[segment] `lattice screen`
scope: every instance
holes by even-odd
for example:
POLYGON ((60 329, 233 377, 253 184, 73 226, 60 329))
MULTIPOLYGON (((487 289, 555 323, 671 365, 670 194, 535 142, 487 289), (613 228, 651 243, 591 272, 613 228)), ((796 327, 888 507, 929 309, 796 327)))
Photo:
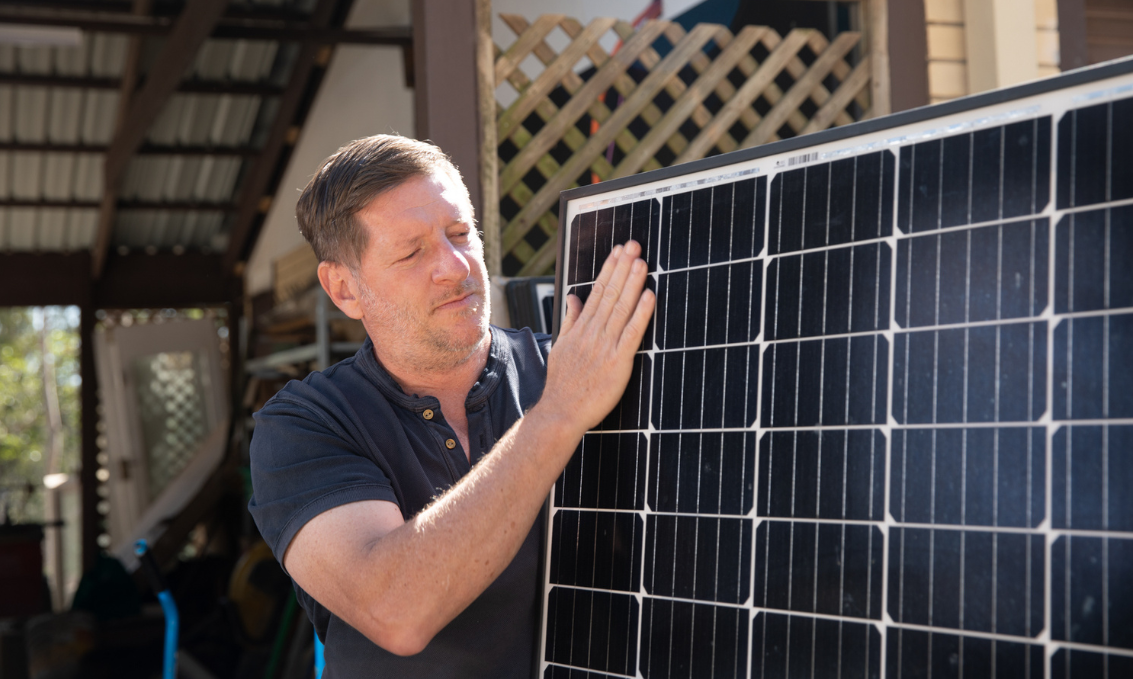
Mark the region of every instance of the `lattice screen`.
POLYGON ((156 498, 172 479, 191 461, 208 430, 205 419, 203 378, 207 373, 206 358, 203 353, 182 352, 164 352, 136 359, 133 366, 137 401, 146 449, 150 499, 156 498))
POLYGON ((853 122, 871 115, 871 66, 859 32, 844 32, 831 41, 815 29, 795 29, 784 37, 768 26, 747 26, 734 35, 724 26, 703 23, 688 31, 672 22, 652 21, 636 30, 623 20, 597 19, 586 26, 564 15, 545 15, 530 23, 519 15, 500 15, 517 39, 505 49, 496 46, 495 70, 502 266, 504 275, 538 275, 554 267, 559 192, 572 187, 641 172, 853 122), (557 28, 571 41, 557 53, 548 42, 557 28), (544 67, 534 78, 520 66, 532 56, 544 67), (598 42, 612 32, 621 41, 610 54, 598 42), (498 102, 510 89, 518 96, 506 106, 498 102))

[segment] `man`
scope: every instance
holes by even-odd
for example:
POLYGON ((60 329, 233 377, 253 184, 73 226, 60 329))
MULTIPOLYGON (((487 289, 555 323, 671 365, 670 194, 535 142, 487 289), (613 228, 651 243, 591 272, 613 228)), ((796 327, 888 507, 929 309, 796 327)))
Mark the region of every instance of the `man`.
POLYGON ((586 431, 602 420, 620 398, 656 300, 644 286, 647 271, 636 242, 617 247, 605 264, 585 306, 573 295, 553 352, 546 337, 491 327, 487 276, 468 193, 447 156, 430 144, 393 136, 376 136, 349 144, 326 161, 303 192, 297 210, 300 228, 320 259, 319 280, 341 311, 363 322, 370 338, 356 356, 286 387, 259 412, 251 452, 254 495, 249 507, 264 537, 297 586, 298 595, 326 646, 327 677, 529 677, 533 666, 539 592, 537 567, 542 521, 536 522, 547 494, 586 431))

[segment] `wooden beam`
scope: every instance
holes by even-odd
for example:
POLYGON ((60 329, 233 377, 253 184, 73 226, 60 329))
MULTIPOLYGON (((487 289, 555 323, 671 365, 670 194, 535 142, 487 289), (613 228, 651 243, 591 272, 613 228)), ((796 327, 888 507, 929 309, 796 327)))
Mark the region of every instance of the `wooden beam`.
MULTIPOLYGON (((871 67, 869 74, 870 88, 870 116, 875 117, 889 114, 891 110, 891 88, 890 83, 891 67, 889 55, 889 23, 888 0, 869 0, 858 7, 861 12, 860 17, 866 36, 864 44, 866 54, 862 57, 869 60, 871 67)), ((927 86, 927 37, 926 39, 926 88, 927 86)))
MULTIPOLYGON (((132 12, 133 0, 4 0, 3 4, 10 7, 19 7, 41 11, 46 9, 112 13, 121 13, 132 12)), ((305 20, 308 15, 304 12, 297 11, 291 7, 275 7, 262 4, 233 4, 226 9, 224 17, 229 18, 251 18, 285 20, 305 20)), ((179 15, 186 3, 180 0, 156 0, 152 5, 152 13, 156 16, 174 16, 179 15)))
POLYGON ((121 85, 120 79, 116 78, 81 76, 67 76, 40 74, 8 73, 0 73, 0 85, 12 85, 32 87, 60 87, 67 88, 112 89, 119 89, 121 85))
POLYGON ((184 80, 176 88, 178 92, 201 94, 264 96, 279 96, 284 91, 282 87, 269 83, 230 81, 184 80))
POLYGON ((238 207, 235 203, 227 202, 218 203, 193 201, 171 201, 153 202, 130 200, 118 200, 116 210, 154 210, 200 212, 234 212, 238 207))
MULTIPOLYGON (((143 144, 137 151, 138 155, 208 156, 246 157, 255 156, 260 152, 258 148, 248 146, 240 147, 227 147, 184 145, 163 145, 143 144)), ((37 143, 15 142, 0 142, 0 151, 9 152, 54 153, 98 154, 106 153, 109 147, 105 145, 77 143, 59 143, 45 142, 37 143)))
POLYGON ((139 308, 217 306, 226 304, 231 298, 230 281, 222 266, 222 255, 187 252, 181 255, 132 253, 125 255, 110 253, 105 276, 96 283, 94 299, 98 308, 139 308))
POLYGON ((14 253, 0 254, 0 306, 22 306, 81 305, 94 302, 89 292, 92 287, 89 274, 90 266, 90 253, 80 252, 71 254, 47 253, 43 254, 25 253, 14 253))
MULTIPOLYGON (((887 0, 884 4, 886 14, 889 73, 890 112, 897 112, 929 104, 927 32, 924 3, 904 0, 887 0)), ((882 4, 873 2, 870 9, 882 4)))
POLYGON ((481 176, 481 123, 479 119, 479 103, 476 5, 466 0, 412 0, 414 40, 415 96, 415 138, 430 140, 446 152, 460 171, 477 215, 483 214, 481 176))
MULTIPOLYGON (((270 206, 275 187, 271 185, 274 176, 277 182, 281 173, 276 172, 277 165, 285 160, 285 152, 295 141, 294 134, 289 134, 299 113, 305 118, 306 110, 301 110, 317 60, 325 69, 330 57, 329 48, 306 43, 301 48, 294 64, 289 83, 279 102, 276 115, 261 153, 247 174, 240 193, 238 213, 230 233, 228 249, 224 257, 225 272, 233 272, 248 255, 261 222, 270 206)), ((319 0, 311 17, 311 25, 319 27, 329 26, 338 0, 319 0)))
POLYGON ((125 255, 110 253, 104 277, 94 282, 89 276, 90 254, 84 253, 0 253, 0 306, 81 305, 88 302, 96 308, 154 308, 221 305, 231 301, 230 280, 223 274, 221 254, 185 253, 181 255, 132 253, 125 255))
POLYGON ((484 235, 485 261, 489 276, 502 275, 502 254, 500 248, 501 229, 499 207, 498 141, 497 136, 493 41, 491 34, 491 0, 475 0, 477 38, 476 53, 478 93, 478 116, 480 135, 480 165, 481 209, 479 213, 480 227, 484 235))
POLYGON ((97 539, 102 529, 98 508, 98 429, 98 392, 93 340, 96 319, 89 272, 89 255, 80 255, 85 261, 77 276, 85 286, 79 299, 80 317, 80 468, 79 472, 81 493, 80 506, 80 540, 82 569, 84 573, 94 566, 100 550, 97 539))
MULTIPOLYGON (((95 245, 92 251, 92 275, 96 280, 102 273, 111 238, 114 216, 114 201, 128 161, 141 144, 150 127, 177 88, 183 76, 224 11, 228 0, 197 0, 185 8, 176 21, 156 61, 149 70, 145 85, 128 101, 125 116, 106 154, 104 174, 104 190, 95 245)), ((129 84, 124 79, 123 88, 129 84)))
MULTIPOLYGON (((0 85, 33 86, 60 88, 79 88, 109 90, 121 90, 122 82, 119 78, 81 77, 33 74, 0 73, 0 85)), ((268 83, 257 82, 188 80, 178 84, 177 91, 185 93, 227 95, 266 96, 279 96, 283 91, 282 87, 268 83)))
POLYGON ((1060 70, 1065 71, 1083 67, 1089 65, 1089 58, 1087 40, 1086 0, 1057 0, 1060 61, 1060 70))
MULTIPOLYGON (((218 20, 206 35, 214 38, 283 41, 325 44, 347 44, 403 46, 412 43, 412 29, 408 26, 380 26, 350 29, 315 25, 302 20, 270 20, 254 18, 223 18, 218 20)), ((0 5, 0 22, 31 25, 75 27, 85 32, 95 32, 160 36, 173 34, 175 22, 169 17, 147 16, 118 12, 96 12, 76 10, 55 10, 46 12, 26 7, 0 5)), ((186 12, 205 0, 197 0, 186 5, 186 12)))
MULTIPOLYGON (((132 200, 117 200, 114 205, 115 210, 150 210, 232 212, 238 207, 233 203, 226 202, 218 203, 194 201, 171 201, 155 202, 132 200)), ((56 209, 101 209, 103 201, 79 200, 26 199, 0 199, 0 208, 33 208, 56 209)))

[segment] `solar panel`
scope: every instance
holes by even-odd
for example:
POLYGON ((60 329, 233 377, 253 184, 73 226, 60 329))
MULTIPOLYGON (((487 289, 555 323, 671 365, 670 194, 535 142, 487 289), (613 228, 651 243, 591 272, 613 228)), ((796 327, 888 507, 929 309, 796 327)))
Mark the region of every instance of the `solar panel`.
POLYGON ((1123 61, 1013 88, 563 193, 556 315, 561 319, 563 292, 586 296, 607 253, 630 236, 642 243, 658 303, 623 401, 597 428, 586 434, 549 499, 539 676, 545 679, 720 677, 1133 677, 1133 247, 1133 61, 1123 61))

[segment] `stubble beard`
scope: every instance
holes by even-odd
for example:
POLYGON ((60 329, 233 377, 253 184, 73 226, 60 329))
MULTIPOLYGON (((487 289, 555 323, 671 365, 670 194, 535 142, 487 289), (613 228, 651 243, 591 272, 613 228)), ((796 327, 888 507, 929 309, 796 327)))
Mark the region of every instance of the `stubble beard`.
POLYGON ((451 369, 462 365, 475 356, 485 343, 489 341, 490 299, 484 285, 470 278, 441 296, 439 300, 449 300, 469 292, 479 295, 480 302, 462 313, 463 318, 478 316, 476 336, 464 342, 455 334, 442 327, 431 326, 427 323, 428 313, 423 316, 407 305, 379 298, 360 278, 355 278, 361 292, 360 298, 367 321, 367 329, 372 338, 379 334, 390 338, 383 342, 383 352, 393 355, 407 367, 417 371, 433 372, 451 369))

